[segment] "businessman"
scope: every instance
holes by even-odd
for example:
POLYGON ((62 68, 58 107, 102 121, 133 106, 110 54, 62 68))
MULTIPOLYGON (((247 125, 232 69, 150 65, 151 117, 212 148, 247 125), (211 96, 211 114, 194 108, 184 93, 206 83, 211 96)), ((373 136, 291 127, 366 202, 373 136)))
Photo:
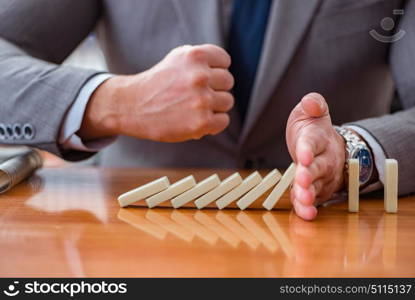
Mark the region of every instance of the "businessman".
POLYGON ((26 144, 50 151, 70 160, 79 160, 101 150, 100 165, 124 166, 285 168, 293 159, 298 165, 291 196, 296 213, 309 221, 317 216, 316 204, 327 201, 334 193, 343 190, 348 158, 358 158, 362 163, 360 181, 362 192, 381 188, 384 180, 383 160, 389 156, 400 161, 399 191, 401 195, 414 192, 415 118, 415 1, 387 0, 262 0, 258 1, 236 0, 89 0, 5 0, 0 3, 0 88, 1 92, 0 138, 4 144, 26 144), (111 73, 61 66, 62 62, 87 35, 95 29, 111 73), (390 108, 395 94, 402 109, 392 115, 390 108))

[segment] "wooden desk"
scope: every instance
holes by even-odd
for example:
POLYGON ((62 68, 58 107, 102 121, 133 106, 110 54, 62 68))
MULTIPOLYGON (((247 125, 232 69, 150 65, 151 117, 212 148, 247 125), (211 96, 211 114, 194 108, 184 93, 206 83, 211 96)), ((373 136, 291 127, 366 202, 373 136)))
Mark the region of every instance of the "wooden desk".
MULTIPOLYGON (((361 200, 360 214, 348 214, 344 203, 320 209, 318 219, 313 222, 303 221, 289 211, 277 211, 251 210, 242 212, 238 210, 155 209, 135 208, 120 209, 116 200, 117 195, 139 185, 163 175, 168 175, 173 181, 191 173, 199 180, 211 174, 212 170, 131 170, 66 167, 45 169, 39 172, 27 182, 0 197, 0 276, 91 276, 95 277, 112 276, 320 276, 415 276, 415 261, 413 257, 415 246, 415 197, 401 198, 399 204, 399 213, 395 215, 384 214, 382 199, 361 200)), ((234 171, 218 171, 221 179, 234 171)))

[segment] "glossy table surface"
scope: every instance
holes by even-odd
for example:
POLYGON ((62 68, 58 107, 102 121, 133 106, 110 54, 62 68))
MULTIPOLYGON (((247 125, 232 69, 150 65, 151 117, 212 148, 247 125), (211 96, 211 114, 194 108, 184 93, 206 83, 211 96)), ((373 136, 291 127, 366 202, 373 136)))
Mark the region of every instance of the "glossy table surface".
MULTIPOLYGON (((119 194, 166 174, 173 181, 193 173, 198 181, 216 172, 222 179, 235 171, 229 170, 102 169, 87 167, 70 166, 43 169, 30 179, 0 197, 0 275, 8 277, 35 276, 84 277, 132 277, 217 276, 222 277, 315 276, 322 277, 343 276, 347 277, 364 276, 415 276, 415 261, 412 256, 415 249, 415 197, 400 198, 398 214, 385 214, 383 208, 383 199, 361 199, 359 214, 348 214, 345 202, 320 208, 318 218, 312 222, 303 221, 288 210, 271 212, 260 210, 173 209, 167 208, 148 209, 139 207, 120 208, 116 200, 119 194)), ((243 177, 249 173, 242 172, 243 177)))

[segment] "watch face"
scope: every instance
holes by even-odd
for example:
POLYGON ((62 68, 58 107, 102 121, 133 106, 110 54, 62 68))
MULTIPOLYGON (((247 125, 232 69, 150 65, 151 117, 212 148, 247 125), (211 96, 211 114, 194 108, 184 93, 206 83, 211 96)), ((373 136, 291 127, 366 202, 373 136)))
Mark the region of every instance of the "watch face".
POLYGON ((365 184, 370 178, 372 174, 373 166, 373 164, 369 150, 364 148, 361 148, 355 153, 354 158, 359 159, 360 169, 360 174, 359 181, 360 179, 360 184, 365 184))

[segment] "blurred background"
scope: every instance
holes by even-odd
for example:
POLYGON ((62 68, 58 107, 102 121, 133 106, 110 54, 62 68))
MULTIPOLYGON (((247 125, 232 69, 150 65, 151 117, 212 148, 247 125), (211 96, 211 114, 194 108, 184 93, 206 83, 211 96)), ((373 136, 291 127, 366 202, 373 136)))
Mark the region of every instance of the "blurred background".
POLYGON ((78 47, 66 60, 64 64, 78 67, 89 68, 100 70, 107 70, 107 68, 103 54, 99 46, 94 34, 90 34, 78 47))

